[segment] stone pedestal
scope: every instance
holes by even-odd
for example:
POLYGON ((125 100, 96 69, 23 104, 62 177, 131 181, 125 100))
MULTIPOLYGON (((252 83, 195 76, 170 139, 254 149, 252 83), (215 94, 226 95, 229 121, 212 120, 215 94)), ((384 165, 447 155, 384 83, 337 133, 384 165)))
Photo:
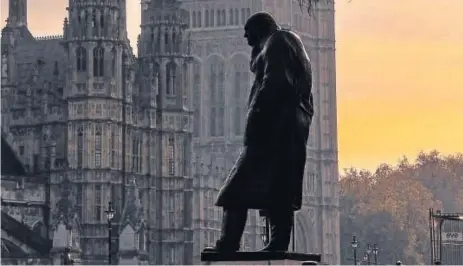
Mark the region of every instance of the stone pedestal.
POLYGON ((228 253, 206 252, 201 252, 201 260, 204 265, 315 265, 321 262, 321 254, 307 254, 288 252, 240 252, 228 253))

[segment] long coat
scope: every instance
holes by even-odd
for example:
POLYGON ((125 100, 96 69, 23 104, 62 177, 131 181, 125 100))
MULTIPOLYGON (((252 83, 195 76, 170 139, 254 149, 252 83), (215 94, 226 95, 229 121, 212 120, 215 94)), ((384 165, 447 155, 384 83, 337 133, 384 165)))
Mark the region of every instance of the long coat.
POLYGON ((300 39, 294 32, 283 30, 279 30, 268 38, 261 51, 254 60, 253 67, 255 78, 249 98, 244 137, 244 146, 240 155, 225 181, 216 201, 216 205, 229 208, 266 209, 279 207, 297 210, 301 209, 303 180, 306 157, 306 147, 311 121, 313 116, 312 79, 310 60, 300 39))

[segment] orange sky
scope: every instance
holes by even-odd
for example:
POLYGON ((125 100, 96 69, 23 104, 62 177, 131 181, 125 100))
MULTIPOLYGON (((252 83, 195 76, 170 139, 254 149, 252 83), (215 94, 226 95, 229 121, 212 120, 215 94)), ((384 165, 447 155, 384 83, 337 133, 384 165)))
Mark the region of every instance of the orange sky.
MULTIPOLYGON (((460 13, 463 8, 463 0, 448 0, 442 1, 428 0, 336 0, 337 87, 338 97, 339 153, 340 169, 351 166, 373 169, 380 163, 394 163, 403 155, 414 158, 419 151, 436 149, 446 154, 463 151, 463 32, 463 20, 460 13)), ((62 21, 66 14, 65 7, 68 1, 58 0, 31 0, 29 4, 29 27, 34 35, 60 34, 62 30, 62 21)), ((139 1, 134 1, 128 8, 129 19, 128 24, 130 38, 134 46, 139 29, 139 1)), ((1 0, 1 21, 6 19, 8 0, 1 0)))

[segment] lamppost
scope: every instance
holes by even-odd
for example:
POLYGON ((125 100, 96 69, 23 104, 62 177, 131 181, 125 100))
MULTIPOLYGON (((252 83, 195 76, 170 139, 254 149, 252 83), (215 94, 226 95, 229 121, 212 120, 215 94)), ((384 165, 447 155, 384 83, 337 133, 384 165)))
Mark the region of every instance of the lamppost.
POLYGON ((112 239, 112 219, 113 219, 115 214, 115 210, 113 209, 112 202, 109 202, 108 208, 105 212, 106 216, 107 216, 108 228, 108 252, 109 250, 108 259, 108 265, 110 265, 113 263, 111 262, 112 256, 112 251, 111 247, 112 239))
POLYGON ((379 249, 376 243, 375 245, 374 243, 373 247, 374 261, 375 265, 378 265, 378 255, 379 249))
POLYGON ((352 241, 351 240, 351 245, 353 249, 353 253, 354 265, 357 265, 357 251, 358 243, 356 239, 356 237, 354 234, 352 241))

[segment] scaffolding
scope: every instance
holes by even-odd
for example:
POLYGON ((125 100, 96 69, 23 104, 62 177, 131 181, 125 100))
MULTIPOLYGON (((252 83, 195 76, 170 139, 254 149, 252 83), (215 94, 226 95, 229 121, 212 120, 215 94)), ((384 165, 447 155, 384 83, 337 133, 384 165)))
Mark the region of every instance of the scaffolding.
POLYGON ((463 265, 463 213, 443 213, 439 210, 429 209, 429 216, 430 236, 431 244, 431 265, 441 264, 450 265, 463 265))

